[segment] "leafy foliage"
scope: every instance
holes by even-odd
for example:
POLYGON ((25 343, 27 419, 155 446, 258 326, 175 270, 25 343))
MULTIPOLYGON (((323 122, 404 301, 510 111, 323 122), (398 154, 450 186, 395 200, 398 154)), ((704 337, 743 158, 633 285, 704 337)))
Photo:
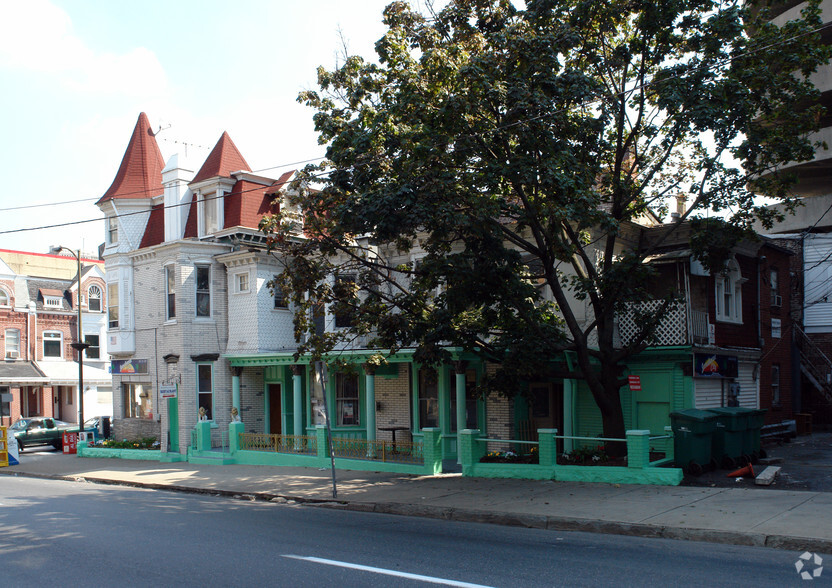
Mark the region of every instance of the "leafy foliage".
POLYGON ((291 207, 263 220, 262 228, 287 266, 278 283, 292 297, 299 349, 318 358, 357 337, 365 347, 388 350, 416 347, 418 362, 448 362, 451 346, 500 364, 490 386, 515 391, 519 381, 548 375, 584 378, 602 412, 606 437, 624 437, 620 398, 624 360, 648 346, 661 316, 645 316, 639 338, 622 349, 614 345, 614 314, 647 299, 651 269, 642 261, 664 242, 641 248, 640 232, 667 212, 667 199, 682 195, 688 203, 682 220, 719 213, 738 236, 758 217, 770 224, 777 217, 755 203, 756 192, 796 205, 788 190, 794 178, 778 170, 783 162, 811 159, 816 146, 806 137, 817 127, 820 111, 808 75, 829 58, 816 30, 821 24, 817 2, 808 2, 801 19, 775 27, 763 2, 701 0, 607 1, 527 0, 524 11, 507 0, 453 0, 441 11, 421 14, 403 2, 392 2, 383 13, 388 32, 376 43, 377 64, 352 55, 333 71, 318 68, 319 90, 303 92, 298 99, 312 108, 320 142, 328 146, 326 162, 306 169, 291 207), (349 318, 350 328, 324 333, 315 325, 324 308, 349 318), (573 352, 573 364, 557 363, 565 351, 573 352), (335 276, 348 274, 356 279, 340 283, 335 276))

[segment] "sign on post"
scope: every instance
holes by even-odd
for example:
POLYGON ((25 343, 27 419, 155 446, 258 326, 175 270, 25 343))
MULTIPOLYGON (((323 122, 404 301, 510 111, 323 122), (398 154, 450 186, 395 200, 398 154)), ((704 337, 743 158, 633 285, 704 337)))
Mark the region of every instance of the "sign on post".
POLYGON ((159 391, 160 397, 165 399, 172 398, 177 398, 177 385, 173 385, 160 385, 159 391))

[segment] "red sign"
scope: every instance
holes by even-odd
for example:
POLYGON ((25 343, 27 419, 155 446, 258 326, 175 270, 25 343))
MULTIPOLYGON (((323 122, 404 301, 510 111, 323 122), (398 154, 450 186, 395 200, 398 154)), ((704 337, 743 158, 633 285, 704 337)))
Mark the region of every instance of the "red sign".
POLYGON ((640 376, 636 375, 629 375, 628 378, 629 386, 631 391, 641 391, 641 387, 640 376))
POLYGON ((77 432, 63 432, 63 454, 77 454, 77 432))

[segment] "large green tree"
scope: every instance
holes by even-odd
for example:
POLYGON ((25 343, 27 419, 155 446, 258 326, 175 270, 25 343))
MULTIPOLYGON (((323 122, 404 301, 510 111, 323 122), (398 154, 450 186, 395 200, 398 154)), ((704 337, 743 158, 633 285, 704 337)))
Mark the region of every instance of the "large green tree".
POLYGON ((624 361, 650 344, 662 312, 643 315, 639 334, 625 346, 615 345, 615 314, 649 298, 650 267, 642 262, 653 250, 636 246, 634 225, 667 213, 667 201, 683 195, 688 205, 683 219, 719 214, 738 236, 758 217, 768 224, 777 219, 754 199, 760 193, 794 205, 788 190, 793 177, 777 171, 784 162, 812 159, 815 147, 808 137, 821 116, 808 75, 829 58, 819 36, 819 9, 810 1, 800 19, 775 27, 764 4, 740 0, 528 0, 523 10, 508 0, 453 0, 440 10, 420 12, 401 1, 390 4, 383 13, 388 32, 376 43, 377 63, 350 55, 333 71, 318 69, 319 90, 303 92, 299 99, 312 107, 320 142, 329 146, 325 163, 305 169, 305 189, 283 213, 263 220, 262 227, 288 266, 278 282, 296 304, 296 333, 304 351, 320 356, 351 336, 367 336, 370 348, 416 347, 420 361, 446 362, 448 346, 476 353, 499 366, 489 385, 509 392, 521 380, 545 374, 584 379, 602 413, 605 436, 625 436, 620 397, 624 361), (326 303, 351 327, 322 336, 314 321, 326 303), (414 265, 400 262, 416 247, 426 255, 414 265), (298 222, 303 222, 304 239, 297 239, 298 222), (568 350, 575 361, 560 362, 568 350))

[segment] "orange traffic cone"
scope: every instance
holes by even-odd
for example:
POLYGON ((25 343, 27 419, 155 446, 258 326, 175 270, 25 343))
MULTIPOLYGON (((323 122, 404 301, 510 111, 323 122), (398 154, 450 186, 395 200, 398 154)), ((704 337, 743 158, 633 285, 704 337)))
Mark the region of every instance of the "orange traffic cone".
POLYGON ((726 477, 742 477, 749 476, 753 478, 756 477, 751 463, 748 464, 748 465, 742 468, 736 470, 726 475, 726 477))

